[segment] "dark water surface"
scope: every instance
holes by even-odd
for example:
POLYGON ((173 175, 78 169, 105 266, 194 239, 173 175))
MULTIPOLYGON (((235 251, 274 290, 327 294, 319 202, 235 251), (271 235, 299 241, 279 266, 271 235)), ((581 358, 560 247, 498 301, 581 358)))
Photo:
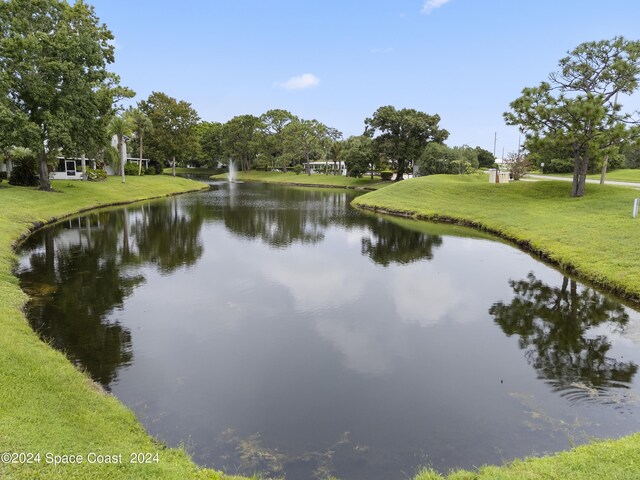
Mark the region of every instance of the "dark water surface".
POLYGON ((174 447, 184 441, 198 463, 233 473, 251 474, 257 471, 291 480, 336 477, 345 480, 406 479, 425 464, 443 471, 565 449, 594 437, 617 436, 640 430, 637 369, 640 362, 640 315, 612 298, 586 287, 509 246, 464 229, 386 219, 357 212, 348 206, 355 192, 301 189, 267 185, 218 183, 207 192, 95 213, 58 224, 31 237, 21 248, 18 272, 23 288, 33 297, 27 311, 32 327, 130 407, 151 434, 174 447))

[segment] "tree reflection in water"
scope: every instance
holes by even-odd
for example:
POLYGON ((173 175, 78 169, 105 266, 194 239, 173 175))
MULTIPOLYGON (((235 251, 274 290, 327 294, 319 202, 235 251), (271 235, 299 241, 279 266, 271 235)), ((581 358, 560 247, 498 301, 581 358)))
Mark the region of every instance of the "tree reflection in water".
POLYGON ((573 402, 592 401, 603 403, 620 403, 638 368, 634 362, 625 362, 610 356, 611 343, 606 335, 590 332, 591 328, 607 324, 618 330, 623 329, 630 319, 621 304, 587 287, 578 288, 575 280, 564 277, 561 287, 553 287, 539 280, 531 272, 525 280, 508 282, 516 295, 509 305, 497 302, 489 310, 495 321, 508 336, 519 335, 519 347, 524 350, 527 360, 536 370, 540 378, 547 380, 555 390, 573 402))
POLYGON ((108 317, 115 309, 122 308, 125 300, 144 281, 144 277, 132 267, 149 263, 165 273, 195 263, 204 250, 198 238, 203 221, 203 206, 198 204, 179 208, 175 199, 163 203, 146 204, 138 208, 99 212, 90 216, 77 218, 48 228, 29 238, 21 248, 22 255, 29 260, 18 273, 22 287, 31 297, 27 307, 27 316, 33 328, 45 340, 64 352, 74 363, 87 371, 93 379, 108 389, 110 384, 116 380, 119 368, 129 365, 133 360, 131 331, 108 317))

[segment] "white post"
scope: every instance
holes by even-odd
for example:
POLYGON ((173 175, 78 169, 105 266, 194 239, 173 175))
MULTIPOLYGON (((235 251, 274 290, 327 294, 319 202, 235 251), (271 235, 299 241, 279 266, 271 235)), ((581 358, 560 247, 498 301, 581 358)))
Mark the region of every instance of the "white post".
POLYGON ((632 216, 634 219, 637 217, 640 200, 640 199, 636 198, 634 201, 632 216))

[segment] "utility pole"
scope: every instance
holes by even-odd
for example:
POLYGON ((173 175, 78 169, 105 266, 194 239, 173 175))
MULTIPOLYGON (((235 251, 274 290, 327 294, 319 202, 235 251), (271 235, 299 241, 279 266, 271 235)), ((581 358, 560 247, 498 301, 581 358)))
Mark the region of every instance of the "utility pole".
POLYGON ((494 134, 494 145, 493 152, 494 160, 496 157, 496 152, 497 134, 497 130, 494 134))

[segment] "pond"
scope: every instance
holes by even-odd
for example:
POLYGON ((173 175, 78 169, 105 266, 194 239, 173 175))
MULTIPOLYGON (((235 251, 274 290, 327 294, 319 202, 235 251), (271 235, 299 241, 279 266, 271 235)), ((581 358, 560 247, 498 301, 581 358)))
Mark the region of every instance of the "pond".
POLYGON ((250 184, 216 183, 206 192, 97 212, 70 219, 34 234, 21 247, 17 276, 31 299, 26 311, 33 328, 134 411, 149 433, 173 447, 184 443, 199 464, 238 474, 261 473, 290 480, 335 477, 345 480, 407 479, 422 465, 445 471, 563 450, 594 437, 618 436, 639 430, 640 315, 615 299, 581 284, 510 246, 468 229, 375 216, 354 210, 348 204, 358 192, 250 184))

